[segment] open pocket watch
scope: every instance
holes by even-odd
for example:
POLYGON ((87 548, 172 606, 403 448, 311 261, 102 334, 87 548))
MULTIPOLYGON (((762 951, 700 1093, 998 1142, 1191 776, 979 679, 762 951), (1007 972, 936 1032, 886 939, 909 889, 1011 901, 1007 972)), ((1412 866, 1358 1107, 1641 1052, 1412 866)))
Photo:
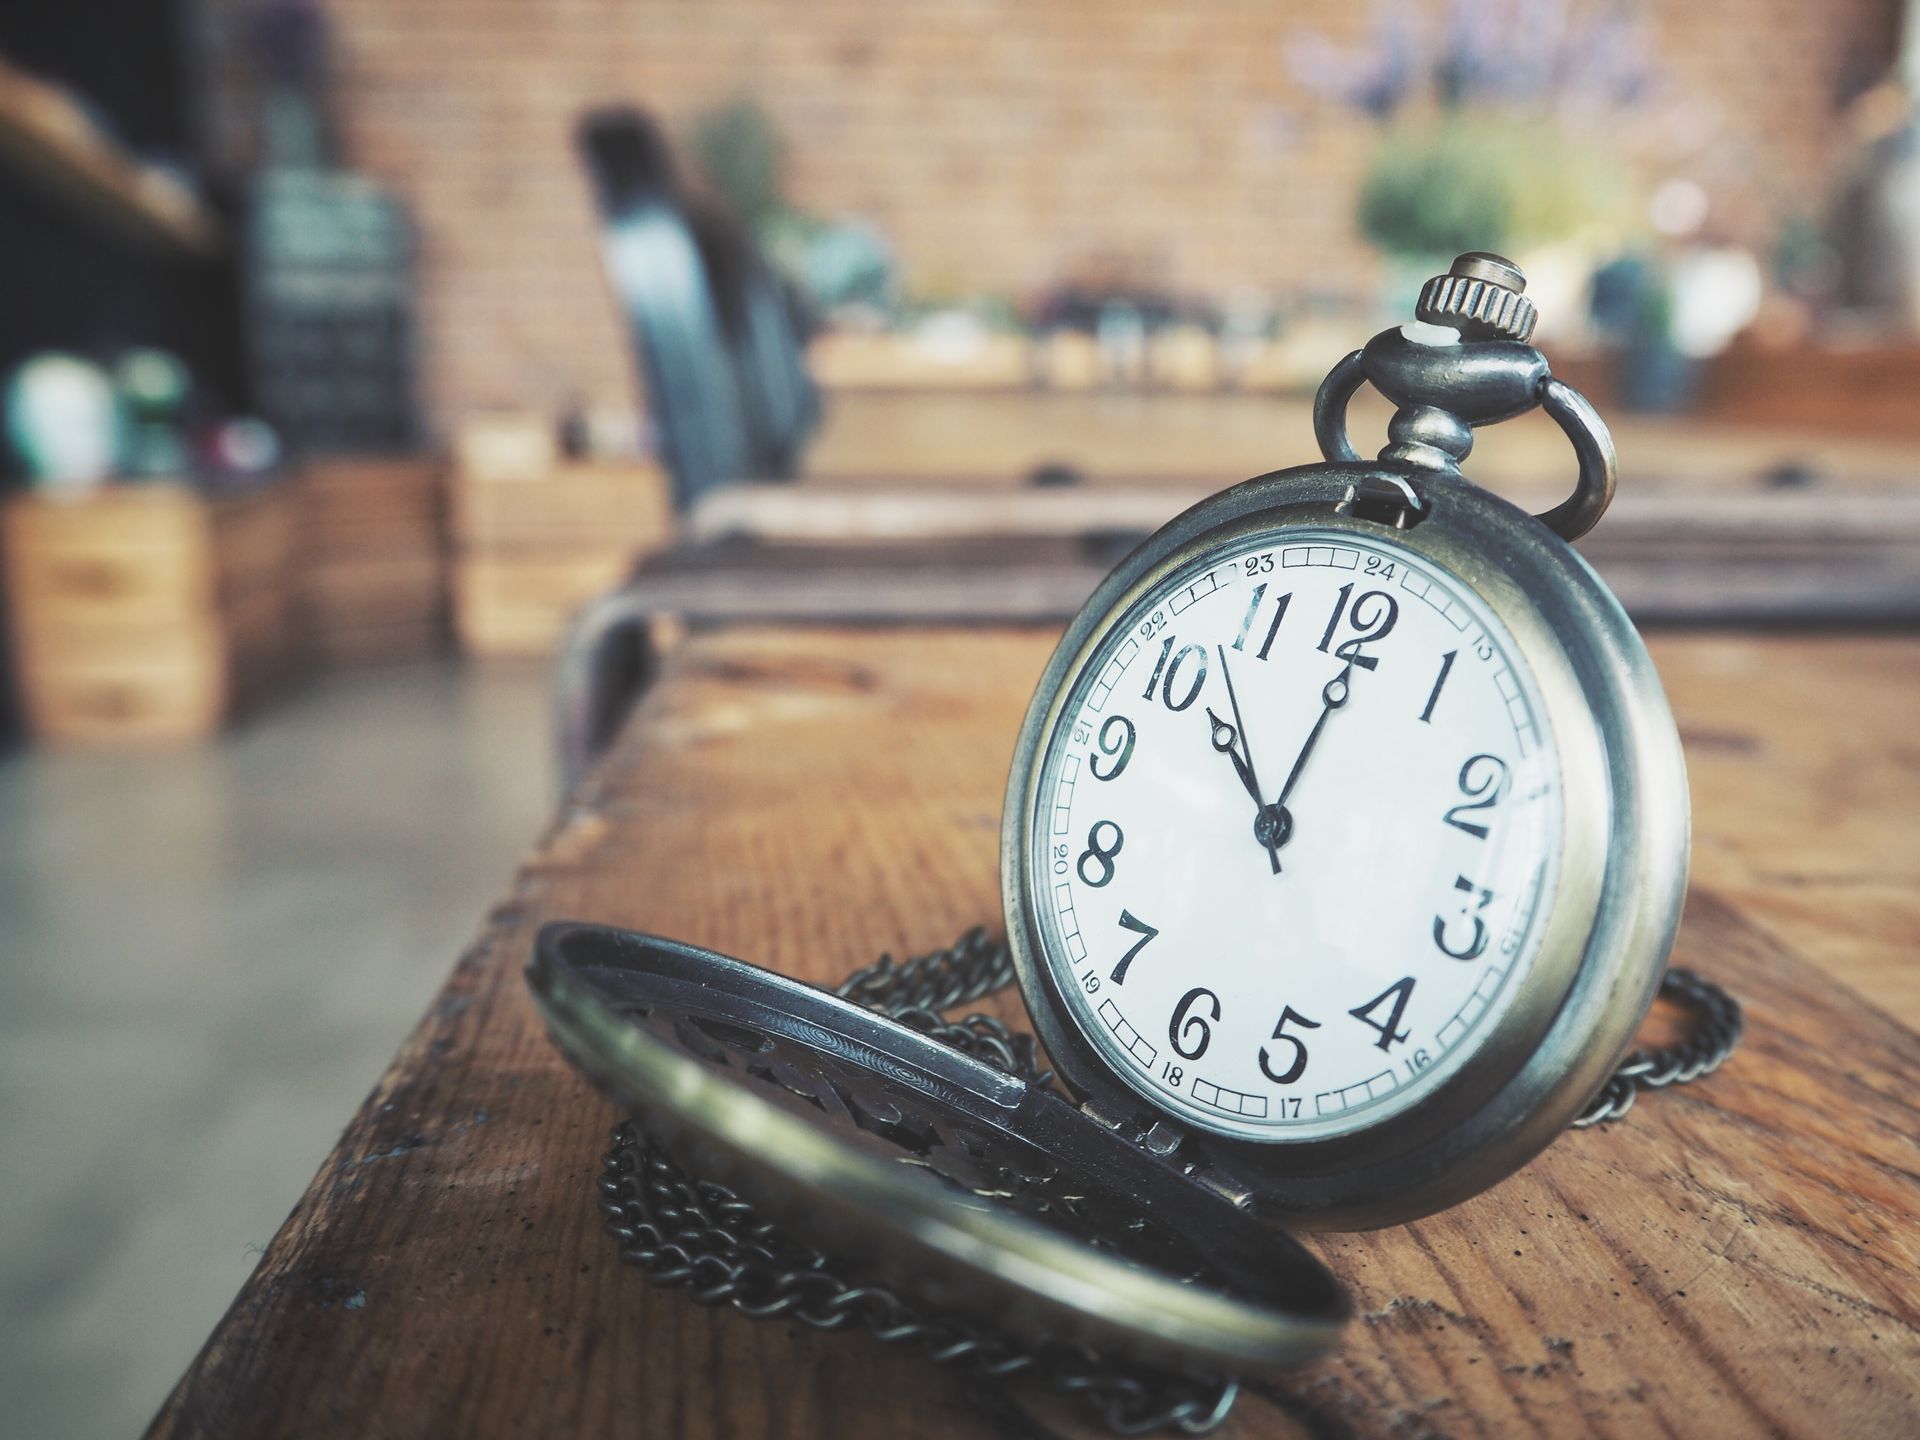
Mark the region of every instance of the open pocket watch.
MULTIPOLYGON (((1322 463, 1274 472, 1207 498, 1148 538, 1093 592, 1048 663, 1017 741, 1003 820, 1002 883, 1008 943, 862 978, 838 996, 672 941, 573 924, 542 932, 530 978, 559 1044, 631 1111, 660 1152, 818 1247, 783 1262, 789 1288, 806 1272, 1035 1347, 1072 1347, 1193 1374, 1247 1374, 1303 1361, 1333 1344, 1348 1307, 1336 1281, 1285 1229, 1359 1229, 1408 1220, 1468 1198, 1512 1173, 1572 1123, 1610 1080, 1662 983, 1685 889, 1689 807, 1679 739, 1644 645, 1612 594, 1568 545, 1601 517, 1615 486, 1611 440, 1595 412, 1528 343, 1535 315, 1517 268, 1493 255, 1467 254, 1422 290, 1416 323, 1382 333, 1334 367, 1315 402, 1322 463), (1562 426, 1578 459, 1572 498, 1535 518, 1463 478, 1474 429, 1540 407, 1562 426), (1060 1089, 933 1013, 990 990, 1014 970, 1060 1089), (1378 460, 1360 460, 1345 433, 1345 405, 1364 382, 1398 406, 1378 460)), ((1690 1069, 1710 1068, 1731 1046, 1738 1015, 1726 1001, 1718 1046, 1690 1069)))

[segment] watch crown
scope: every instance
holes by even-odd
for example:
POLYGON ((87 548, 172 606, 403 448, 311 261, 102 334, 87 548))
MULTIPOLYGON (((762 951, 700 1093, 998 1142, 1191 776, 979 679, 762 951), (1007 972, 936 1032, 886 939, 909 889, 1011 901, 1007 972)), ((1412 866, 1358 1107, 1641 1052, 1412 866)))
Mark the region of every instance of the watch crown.
POLYGON ((1447 274, 1434 277, 1423 286, 1415 306, 1418 320, 1450 327, 1470 339, 1506 339, 1527 342, 1537 321, 1537 307, 1523 295, 1526 283, 1523 272, 1508 259, 1486 252, 1469 252, 1456 258, 1447 274))

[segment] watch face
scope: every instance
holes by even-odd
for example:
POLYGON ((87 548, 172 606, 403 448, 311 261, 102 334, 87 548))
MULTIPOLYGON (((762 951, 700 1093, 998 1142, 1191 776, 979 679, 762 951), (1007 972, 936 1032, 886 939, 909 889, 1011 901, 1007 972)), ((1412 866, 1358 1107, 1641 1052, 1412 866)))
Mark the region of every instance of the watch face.
POLYGON ((1078 1029, 1131 1088, 1205 1131, 1268 1141, 1306 1140, 1361 1129, 1406 1109, 1488 1042, 1532 966, 1558 874, 1563 802, 1556 750, 1535 679, 1511 637, 1474 590, 1396 543, 1341 531, 1292 528, 1228 544, 1173 574, 1116 618, 1076 675, 1045 747, 1029 825, 1040 949, 1078 1029))

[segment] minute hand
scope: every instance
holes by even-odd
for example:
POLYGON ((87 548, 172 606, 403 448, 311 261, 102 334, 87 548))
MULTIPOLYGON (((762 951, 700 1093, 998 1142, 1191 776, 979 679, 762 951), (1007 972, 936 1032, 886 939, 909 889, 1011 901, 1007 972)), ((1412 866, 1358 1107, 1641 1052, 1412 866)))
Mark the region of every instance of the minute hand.
POLYGON ((1345 705, 1350 697, 1350 681, 1354 663, 1350 659, 1345 668, 1323 688, 1323 709, 1299 754, 1275 803, 1283 806, 1297 783, 1307 762, 1330 715, 1345 705))
POLYGON ((1279 875, 1282 869, 1278 852, 1285 839, 1284 828, 1278 820, 1279 806, 1267 807, 1254 765, 1251 743, 1239 705, 1224 646, 1218 644, 1216 648, 1234 717, 1233 724, 1228 727, 1209 707, 1208 716, 1213 725, 1213 748, 1228 754, 1243 784, 1256 806, 1255 836, 1268 852, 1272 873, 1279 875), (1236 736, 1240 749, 1233 747, 1236 736))

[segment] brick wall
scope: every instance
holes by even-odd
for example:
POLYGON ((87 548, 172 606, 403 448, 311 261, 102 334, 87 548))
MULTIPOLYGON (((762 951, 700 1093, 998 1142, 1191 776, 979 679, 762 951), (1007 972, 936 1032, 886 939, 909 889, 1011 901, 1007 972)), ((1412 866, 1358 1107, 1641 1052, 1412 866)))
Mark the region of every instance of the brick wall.
MULTIPOLYGON (((1304 273, 1334 284, 1366 285, 1371 261, 1352 246, 1353 186, 1375 139, 1369 125, 1295 81, 1287 44, 1309 29, 1343 45, 1364 42, 1373 11, 1354 0, 922 0, 325 0, 334 30, 339 118, 347 157, 404 193, 423 229, 427 399, 441 425, 478 406, 629 402, 636 393, 626 341, 599 272, 590 200, 569 137, 583 107, 625 100, 649 107, 681 132, 699 111, 751 92, 770 110, 788 144, 790 197, 816 214, 871 216, 892 236, 918 291, 1018 295, 1094 265, 1201 295, 1281 287, 1304 273)), ((1757 229, 1785 208, 1817 209, 1843 147, 1838 102, 1887 63, 1901 0, 1645 0, 1667 90, 1711 151, 1710 165, 1757 229)), ((245 154, 245 124, 219 126, 230 159, 245 154)), ((217 36, 248 0, 213 0, 217 36)))

